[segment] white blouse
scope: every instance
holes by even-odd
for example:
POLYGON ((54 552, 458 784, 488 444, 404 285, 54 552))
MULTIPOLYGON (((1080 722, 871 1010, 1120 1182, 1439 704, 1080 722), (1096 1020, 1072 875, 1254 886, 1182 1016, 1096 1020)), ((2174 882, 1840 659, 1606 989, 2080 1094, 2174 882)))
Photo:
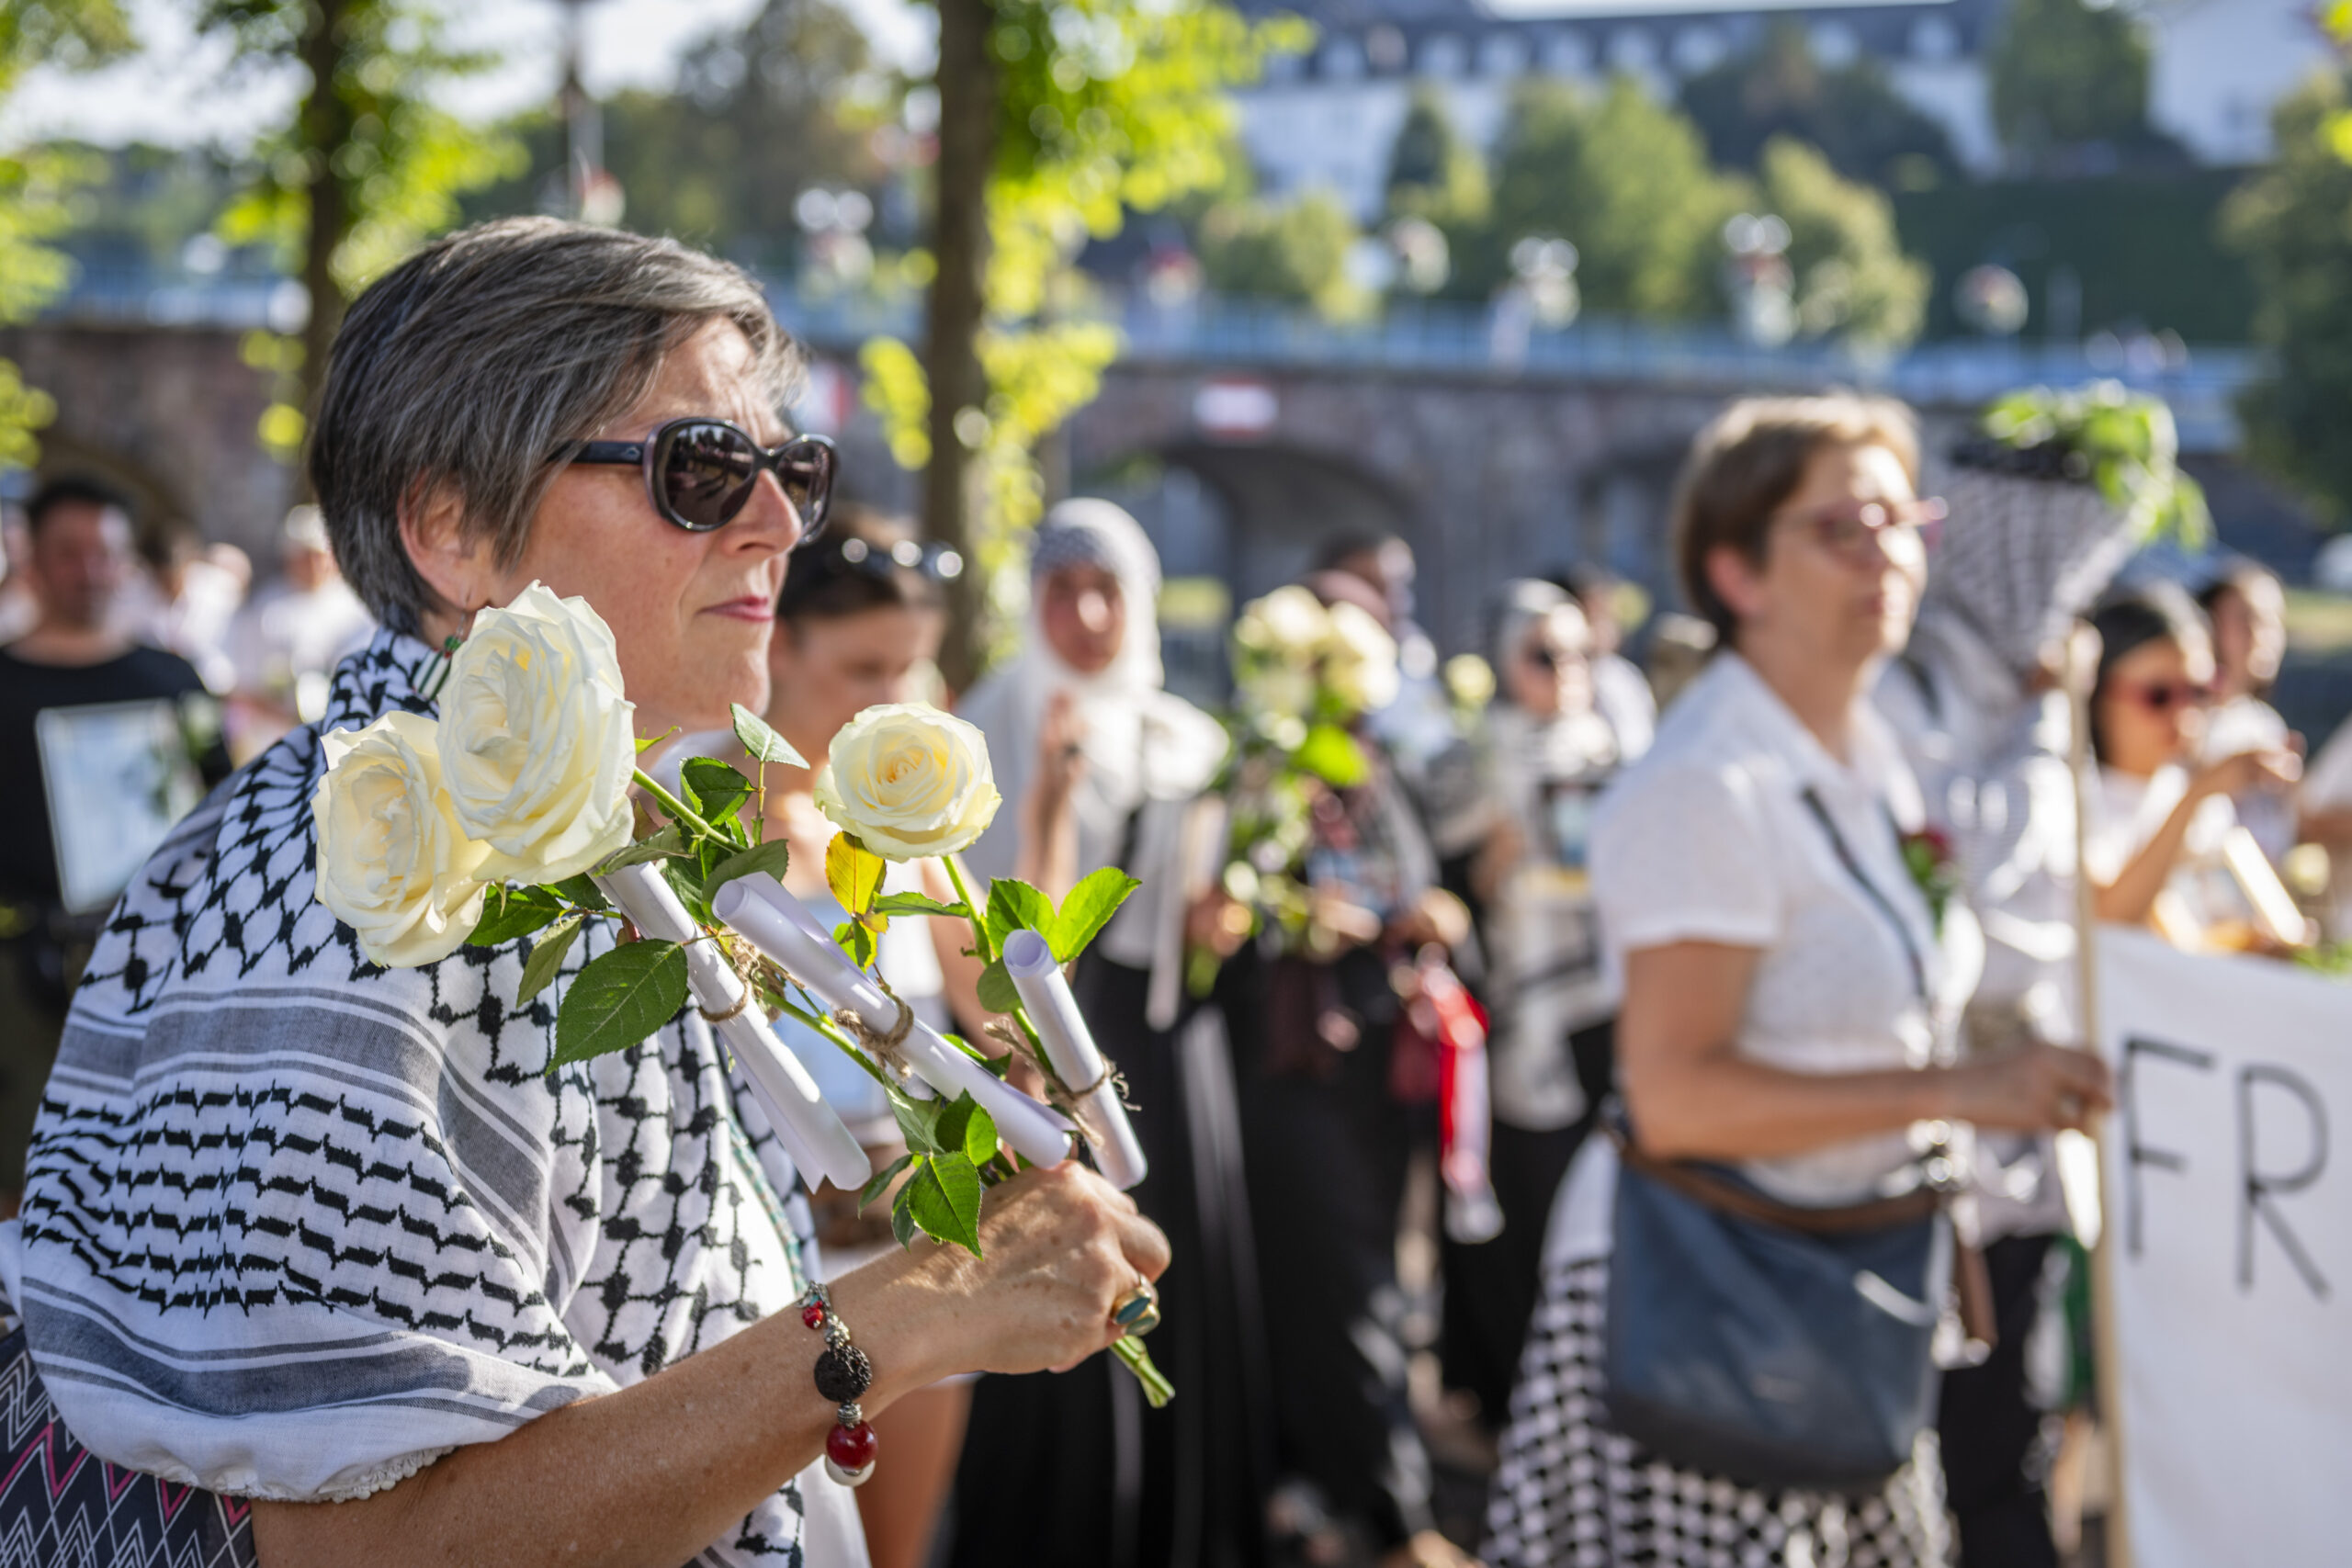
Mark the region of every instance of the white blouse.
MULTIPOLYGON (((1837 761, 1741 658, 1722 653, 1667 714, 1652 750, 1610 790, 1595 827, 1590 865, 1605 943, 1619 963, 1625 953, 1694 940, 1761 949, 1736 1044, 1745 1057, 1795 1072, 1826 1074, 1926 1066, 1945 1056, 1960 1010, 1982 969, 1981 938, 1960 903, 1946 909, 1942 933, 1904 861, 1898 833, 1923 820, 1919 795, 1890 731, 1865 700, 1855 705, 1850 764, 1837 761)), ((1748 1176, 1785 1201, 1825 1207, 1861 1201, 1880 1192, 1928 1140, 1923 1128, 1859 1138, 1805 1154, 1745 1163, 1748 1176)))

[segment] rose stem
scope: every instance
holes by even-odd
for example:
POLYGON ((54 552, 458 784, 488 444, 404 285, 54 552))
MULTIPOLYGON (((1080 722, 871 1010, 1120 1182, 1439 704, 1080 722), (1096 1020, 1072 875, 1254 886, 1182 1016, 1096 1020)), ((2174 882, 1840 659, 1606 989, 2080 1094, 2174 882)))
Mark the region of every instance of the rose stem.
POLYGON ((651 795, 674 820, 694 829, 699 837, 717 837, 715 829, 696 813, 685 806, 656 781, 640 769, 635 771, 634 777, 639 785, 651 795))
POLYGON ((942 858, 950 880, 965 908, 976 942, 978 955, 984 964, 994 962, 998 955, 991 945, 980 906, 974 900, 967 886, 959 857, 951 853, 942 858))

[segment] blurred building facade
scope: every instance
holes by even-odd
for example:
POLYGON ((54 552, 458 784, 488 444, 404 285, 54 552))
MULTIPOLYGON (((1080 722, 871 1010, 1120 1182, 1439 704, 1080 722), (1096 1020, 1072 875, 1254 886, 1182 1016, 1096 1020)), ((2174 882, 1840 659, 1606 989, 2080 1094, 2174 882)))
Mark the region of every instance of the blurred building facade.
MULTIPOLYGON (((1675 0, 1247 0, 1247 9, 1303 13, 1318 27, 1313 53, 1273 61, 1263 84, 1243 96, 1243 137, 1267 186, 1279 194, 1328 188, 1362 221, 1379 217, 1392 146, 1418 90, 1436 91, 1464 137, 1489 151, 1505 125, 1515 86, 1530 75, 1592 85, 1622 73, 1670 99, 1682 81, 1757 49, 1775 24, 1802 28, 1815 59, 1833 69, 1868 60, 1908 102, 1941 125, 1961 164, 1977 175, 1999 173, 2004 158, 1992 117, 1985 60, 2002 24, 2007 0, 1882 0, 1875 4, 1714 6, 1675 0)), ((2268 158, 2270 107, 2330 56, 2310 0, 2143 0, 2138 10, 2151 45, 2149 121, 2200 164, 2241 166, 2268 158)))

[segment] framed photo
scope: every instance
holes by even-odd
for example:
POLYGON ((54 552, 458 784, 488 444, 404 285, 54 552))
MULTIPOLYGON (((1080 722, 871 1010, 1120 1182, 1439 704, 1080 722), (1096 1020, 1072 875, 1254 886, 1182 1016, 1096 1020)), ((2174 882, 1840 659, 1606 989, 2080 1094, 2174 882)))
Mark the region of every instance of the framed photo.
POLYGON ((116 899, 175 823, 202 797, 202 784, 185 739, 179 704, 169 697, 41 710, 34 727, 49 808, 63 907, 71 914, 102 911, 116 899))

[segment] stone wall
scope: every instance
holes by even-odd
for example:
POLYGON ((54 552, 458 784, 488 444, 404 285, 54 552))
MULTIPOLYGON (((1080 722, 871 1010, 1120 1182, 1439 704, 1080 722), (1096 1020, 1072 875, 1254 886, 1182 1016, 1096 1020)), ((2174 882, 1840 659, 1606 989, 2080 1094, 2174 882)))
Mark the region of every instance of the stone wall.
POLYGON ((272 400, 271 377, 246 366, 239 353, 240 333, 229 330, 34 325, 0 332, 0 355, 17 362, 28 384, 48 390, 59 405, 56 422, 40 434, 42 473, 93 473, 137 495, 153 518, 187 518, 207 537, 246 548, 265 573, 276 559, 276 532, 293 496, 293 473, 260 449, 256 423, 272 400))

